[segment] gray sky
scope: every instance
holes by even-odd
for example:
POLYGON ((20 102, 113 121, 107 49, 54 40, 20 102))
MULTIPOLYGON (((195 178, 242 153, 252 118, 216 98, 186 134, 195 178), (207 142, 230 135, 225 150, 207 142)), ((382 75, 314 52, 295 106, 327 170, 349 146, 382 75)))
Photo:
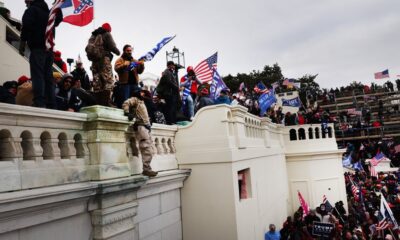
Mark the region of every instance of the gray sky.
MULTIPOLYGON (((400 27, 400 0, 392 0, 250 0, 246 1, 232 0, 168 0, 139 1, 127 0, 95 0, 95 22, 82 28, 63 23, 57 28, 56 48, 63 53, 63 58, 76 58, 79 54, 86 60, 84 49, 91 32, 94 28, 108 21, 112 27, 112 33, 119 49, 126 43, 134 44, 134 57, 139 57, 154 47, 156 43, 164 37, 176 34, 176 38, 159 52, 153 60, 146 64, 146 71, 159 75, 165 68, 165 50, 169 51, 175 46, 184 51, 187 65, 194 65, 218 51, 219 55, 218 68, 221 75, 247 73, 254 69, 261 70, 263 66, 279 63, 286 77, 297 78, 307 74, 319 74, 317 81, 322 87, 329 87, 345 85, 353 81, 360 81, 368 84, 374 81, 374 73, 388 68, 393 81, 400 72, 399 59, 400 27)), ((21 18, 25 7, 24 0, 2 0, 11 11, 14 18, 21 18)), ((54 0, 45 0, 50 4, 54 0)), ((377 83, 382 83, 387 80, 381 80, 377 83)))

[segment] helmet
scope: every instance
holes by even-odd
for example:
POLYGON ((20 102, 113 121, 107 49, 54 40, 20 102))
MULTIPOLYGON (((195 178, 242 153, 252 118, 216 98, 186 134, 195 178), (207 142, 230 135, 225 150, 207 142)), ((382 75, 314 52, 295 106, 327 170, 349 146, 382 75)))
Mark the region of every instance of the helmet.
POLYGON ((188 66, 187 68, 187 72, 194 71, 194 68, 192 66, 188 66))

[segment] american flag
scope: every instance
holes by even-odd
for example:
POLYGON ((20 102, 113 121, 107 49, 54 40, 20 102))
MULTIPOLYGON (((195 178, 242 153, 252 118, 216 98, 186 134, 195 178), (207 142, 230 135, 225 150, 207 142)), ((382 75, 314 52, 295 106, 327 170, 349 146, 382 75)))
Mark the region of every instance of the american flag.
POLYGON ((382 160, 386 159, 384 154, 380 152, 381 153, 378 153, 375 157, 370 160, 370 164, 373 166, 377 166, 382 160))
POLYGON ((309 205, 308 204, 304 199, 301 193, 300 192, 299 190, 298 192, 298 196, 300 203, 301 206, 303 210, 303 220, 305 216, 307 216, 310 211, 309 205))
POLYGON ((55 44, 54 43, 54 27, 56 15, 58 11, 61 11, 61 6, 63 5, 64 1, 65 0, 56 0, 52 7, 50 11, 48 22, 46 29, 45 35, 46 39, 46 49, 48 50, 52 50, 55 44))
POLYGON ((265 86, 263 82, 260 81, 258 84, 257 83, 253 90, 257 93, 267 93, 269 91, 267 87, 265 86))
POLYGON ((355 200, 358 201, 359 199, 358 190, 353 181, 350 179, 351 185, 351 190, 355 200))
POLYGON ((388 219, 379 212, 378 217, 378 221, 379 221, 376 225, 376 230, 379 231, 383 230, 389 227, 390 224, 389 223, 387 220, 388 219))
POLYGON ((217 52, 208 58, 202 61, 194 68, 194 72, 196 73, 198 79, 202 82, 209 82, 213 80, 213 77, 214 71, 212 70, 217 68, 217 62, 218 54, 217 52))
POLYGON ((286 86, 290 86, 294 84, 295 80, 296 79, 291 79, 285 78, 282 85, 286 86))
POLYGON ((333 208, 333 207, 327 199, 326 195, 323 195, 323 204, 325 204, 325 207, 326 211, 331 212, 333 208))
POLYGON ((370 172, 370 176, 373 177, 377 177, 377 173, 374 165, 370 165, 369 168, 370 172))
POLYGON ((378 72, 374 74, 375 78, 376 79, 380 79, 389 78, 389 70, 387 69, 381 72, 378 72))

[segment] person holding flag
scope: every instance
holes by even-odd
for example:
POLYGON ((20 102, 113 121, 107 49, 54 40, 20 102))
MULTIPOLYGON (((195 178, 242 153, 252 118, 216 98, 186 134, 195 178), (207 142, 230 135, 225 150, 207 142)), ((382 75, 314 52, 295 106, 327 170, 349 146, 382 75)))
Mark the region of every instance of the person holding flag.
POLYGON ((52 66, 54 61, 53 52, 54 42, 50 49, 47 45, 47 33, 52 33, 48 35, 52 43, 53 39, 55 27, 59 25, 63 18, 57 0, 50 12, 47 3, 43 0, 25 0, 27 7, 23 15, 22 20, 21 41, 19 49, 19 53, 23 56, 25 56, 25 48, 27 43, 31 52, 29 58, 31 79, 34 97, 33 100, 33 105, 37 107, 55 109, 55 100, 54 85, 52 77, 52 66))
POLYGON ((120 58, 117 59, 114 66, 115 71, 118 73, 118 87, 114 93, 115 97, 115 102, 118 108, 122 108, 122 103, 130 97, 132 92, 139 88, 139 74, 142 74, 144 70, 144 61, 138 61, 132 57, 133 47, 128 44, 123 47, 123 52, 120 58), (128 68, 133 62, 138 64, 137 67, 130 70, 128 68))
POLYGON ((182 105, 183 111, 188 118, 192 119, 194 115, 194 106, 196 105, 198 86, 202 84, 200 80, 197 77, 193 67, 189 66, 187 69, 187 74, 181 78, 181 84, 180 82, 181 90, 183 87, 182 101, 182 105))

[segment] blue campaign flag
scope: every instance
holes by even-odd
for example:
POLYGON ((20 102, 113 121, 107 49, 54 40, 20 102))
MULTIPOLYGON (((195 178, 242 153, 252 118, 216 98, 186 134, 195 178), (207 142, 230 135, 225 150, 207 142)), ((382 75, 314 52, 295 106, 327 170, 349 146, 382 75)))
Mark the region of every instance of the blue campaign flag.
POLYGON ((273 88, 272 90, 266 92, 261 95, 258 100, 260 109, 260 116, 262 116, 266 113, 267 109, 271 107, 272 104, 276 103, 277 100, 274 93, 274 92, 273 88))
POLYGON ((298 107, 302 106, 301 105, 301 102, 299 97, 295 97, 297 98, 289 99, 283 99, 282 97, 282 106, 298 107))
POLYGON ((363 167, 362 166, 361 161, 359 161, 353 165, 353 167, 355 170, 364 171, 363 167))
POLYGON ((342 164, 344 167, 348 167, 352 165, 351 164, 352 159, 350 154, 342 160, 342 164))
MULTIPOLYGON (((156 46, 156 47, 143 56, 139 58, 139 61, 145 61, 143 62, 151 61, 158 52, 167 44, 175 38, 175 36, 171 36, 173 37, 166 37, 159 42, 156 46)), ((136 62, 133 62, 128 66, 127 71, 130 71, 135 68, 140 64, 136 62)))
POLYGON ((210 98, 214 100, 218 98, 220 94, 220 92, 224 89, 228 89, 228 88, 220 76, 215 68, 213 70, 213 79, 210 88, 210 98))

